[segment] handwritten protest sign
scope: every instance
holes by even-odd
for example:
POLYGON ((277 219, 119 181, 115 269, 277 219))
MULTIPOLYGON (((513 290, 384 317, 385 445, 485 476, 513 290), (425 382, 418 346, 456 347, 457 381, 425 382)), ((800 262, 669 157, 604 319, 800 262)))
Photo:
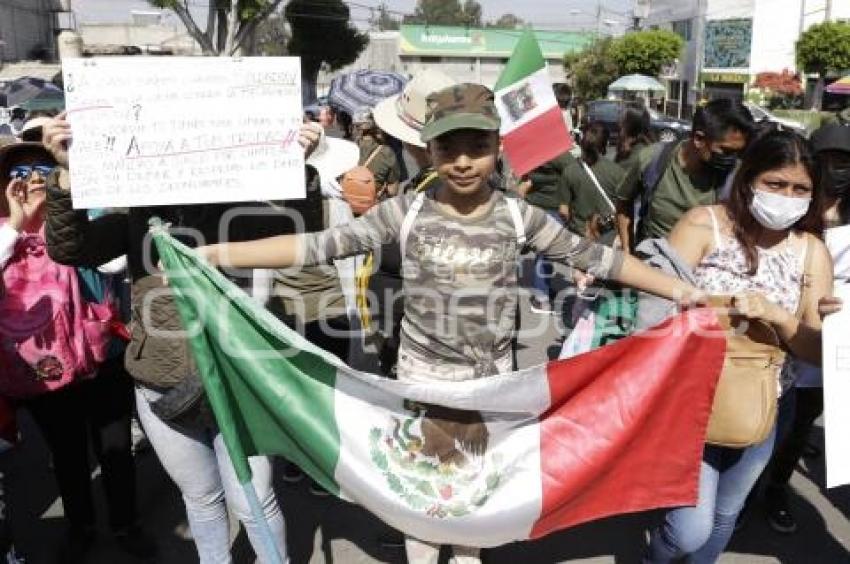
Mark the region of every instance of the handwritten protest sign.
POLYGON ((847 437, 847 432, 850 427, 850 353, 850 342, 846 339, 850 331, 850 283, 836 283, 834 294, 843 300, 844 306, 843 310, 826 318, 823 325, 823 361, 824 383, 824 422, 827 470, 826 474, 827 488, 850 484, 850 442, 847 437))
POLYGON ((297 142, 299 128, 302 122, 300 66, 298 58, 148 57, 63 59, 66 106, 74 137, 70 150, 70 170, 74 208, 119 207, 304 198, 305 192, 303 152, 297 142))

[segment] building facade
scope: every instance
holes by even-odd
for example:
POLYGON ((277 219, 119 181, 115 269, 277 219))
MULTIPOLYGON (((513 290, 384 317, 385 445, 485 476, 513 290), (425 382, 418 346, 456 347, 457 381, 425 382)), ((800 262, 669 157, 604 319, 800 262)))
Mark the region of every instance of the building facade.
POLYGON ((53 60, 56 56, 55 29, 56 24, 54 16, 60 9, 58 0, 0 0, 0 63, 11 63, 30 60, 53 60))
POLYGON ((686 46, 677 65, 666 70, 664 77, 668 85, 668 98, 671 102, 669 109, 689 116, 697 100, 724 96, 743 100, 749 95, 751 85, 758 73, 796 70, 795 44, 800 34, 814 24, 829 20, 850 20, 850 1, 810 0, 652 0, 643 28, 670 28, 685 40, 686 46))
MULTIPOLYGON (((399 31, 370 33, 370 43, 355 63, 345 69, 331 73, 320 73, 317 87, 320 93, 326 90, 332 77, 340 73, 363 69, 390 70, 409 76, 425 68, 436 68, 460 82, 475 82, 491 87, 495 84, 521 34, 522 30, 504 30, 438 26, 403 25, 399 31)), ((580 50, 593 41, 594 34, 585 32, 535 31, 549 69, 553 82, 565 82, 563 58, 566 53, 580 50)))

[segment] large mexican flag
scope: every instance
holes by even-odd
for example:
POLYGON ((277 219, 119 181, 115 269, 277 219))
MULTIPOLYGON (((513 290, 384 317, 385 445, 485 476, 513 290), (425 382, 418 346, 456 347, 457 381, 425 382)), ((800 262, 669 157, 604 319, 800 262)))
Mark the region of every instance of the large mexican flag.
POLYGON ((717 320, 709 310, 692 310, 654 329, 654 337, 630 337, 593 352, 504 375, 464 382, 405 383, 354 370, 284 326, 217 271, 200 262, 194 253, 158 228, 153 235, 188 332, 207 393, 241 482, 248 483, 251 473, 245 457, 258 454, 281 455, 296 463, 330 492, 363 506, 394 527, 427 541, 486 547, 529 538, 609 515, 695 503, 704 435, 725 348, 724 339, 709 338, 717 320))
POLYGON ((496 104, 502 121, 500 132, 504 148, 512 167, 517 174, 522 175, 566 152, 572 147, 573 142, 554 94, 551 81, 541 49, 532 31, 528 28, 520 38, 506 66, 494 87, 496 104))

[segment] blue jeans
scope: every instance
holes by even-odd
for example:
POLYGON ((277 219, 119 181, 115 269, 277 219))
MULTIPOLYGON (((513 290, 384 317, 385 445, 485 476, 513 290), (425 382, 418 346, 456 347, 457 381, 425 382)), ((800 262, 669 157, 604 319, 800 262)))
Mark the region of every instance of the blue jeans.
MULTIPOLYGON (((554 271, 552 262, 539 253, 536 257, 534 265, 534 271, 532 275, 533 285, 535 291, 535 295, 539 300, 547 301, 552 299, 551 290, 551 281, 554 271)), ((561 225, 565 222, 558 211, 546 211, 546 214, 551 217, 561 225)))
MULTIPOLYGON (((266 564, 259 527, 254 520, 241 486, 238 481, 220 433, 213 429, 184 430, 171 426, 151 411, 149 401, 155 401, 158 394, 151 390, 136 387, 136 395, 138 416, 148 438, 164 468, 180 490, 185 504, 188 519, 201 564, 232 564, 230 549, 230 530, 227 508, 229 507, 243 525, 260 563, 266 564)), ((259 456, 248 459, 253 475, 252 481, 283 561, 287 562, 284 519, 272 487, 272 468, 269 458, 259 456)))
MULTIPOLYGON (((698 504, 694 507, 684 507, 668 511, 663 523, 652 531, 646 563, 657 564, 672 562, 686 557, 689 564, 712 564, 716 562, 727 546, 732 535, 738 515, 743 507, 748 495, 771 458, 776 437, 776 425, 770 435, 763 443, 743 449, 722 448, 706 445, 700 471, 698 504)), ((787 410, 793 408, 793 402, 783 399, 779 405, 779 419, 784 418, 787 410)))

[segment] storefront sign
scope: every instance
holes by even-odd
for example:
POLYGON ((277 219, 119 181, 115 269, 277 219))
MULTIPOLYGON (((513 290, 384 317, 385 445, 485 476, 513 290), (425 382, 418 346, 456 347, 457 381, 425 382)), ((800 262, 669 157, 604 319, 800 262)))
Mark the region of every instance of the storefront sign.
MULTIPOLYGON (((400 32, 401 36, 401 55, 439 56, 477 56, 508 57, 512 52, 523 30, 500 30, 442 26, 402 25, 400 32)), ((560 59, 567 53, 579 51, 592 42, 595 34, 577 32, 534 31, 546 59, 560 59)))
POLYGON ((722 83, 743 84, 747 84, 750 78, 748 74, 734 73, 725 73, 703 72, 701 75, 701 79, 703 83, 722 83))

